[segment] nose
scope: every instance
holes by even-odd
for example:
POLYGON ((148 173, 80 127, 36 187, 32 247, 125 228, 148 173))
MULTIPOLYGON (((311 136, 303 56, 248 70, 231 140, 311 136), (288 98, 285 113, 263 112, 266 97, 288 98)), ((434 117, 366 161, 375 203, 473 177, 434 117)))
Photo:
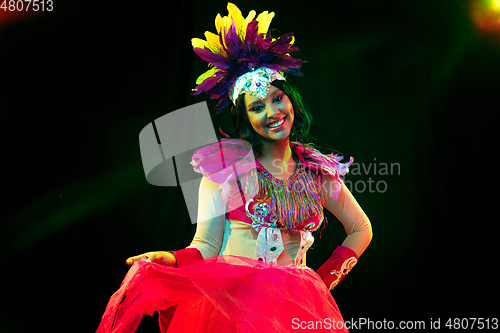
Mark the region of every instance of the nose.
POLYGON ((276 118, 279 116, 280 112, 277 105, 276 105, 272 103, 267 103, 266 110, 267 108, 267 114, 268 118, 272 118, 270 119, 276 118))

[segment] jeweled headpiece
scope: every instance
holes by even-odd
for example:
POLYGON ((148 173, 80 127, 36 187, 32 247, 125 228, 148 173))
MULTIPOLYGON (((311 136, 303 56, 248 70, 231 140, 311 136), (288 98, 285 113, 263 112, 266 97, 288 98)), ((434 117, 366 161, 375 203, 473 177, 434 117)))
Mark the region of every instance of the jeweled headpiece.
POLYGON ((228 3, 229 16, 221 17, 219 13, 215 20, 217 35, 208 31, 204 32, 206 39, 192 38, 193 51, 204 60, 208 62, 210 69, 198 77, 196 81, 197 87, 192 91, 195 95, 205 92, 211 99, 220 99, 216 106, 219 111, 226 107, 231 99, 235 103, 238 97, 243 93, 254 95, 261 99, 265 98, 269 89, 270 83, 275 80, 285 80, 284 73, 302 76, 300 69, 304 61, 292 57, 288 54, 299 50, 293 45, 294 41, 293 33, 287 33, 275 40, 268 32, 269 26, 274 16, 273 12, 264 11, 254 20, 256 13, 253 9, 244 19, 240 10, 233 3, 228 3))

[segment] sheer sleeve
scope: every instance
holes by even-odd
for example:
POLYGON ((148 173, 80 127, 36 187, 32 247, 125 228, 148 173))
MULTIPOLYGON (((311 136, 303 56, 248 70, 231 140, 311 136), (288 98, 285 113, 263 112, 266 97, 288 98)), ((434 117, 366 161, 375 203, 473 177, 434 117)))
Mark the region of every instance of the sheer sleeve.
POLYGON ((343 225, 347 234, 346 240, 341 245, 351 249, 359 256, 365 251, 372 238, 372 230, 370 221, 349 190, 344 184, 340 184, 334 177, 325 175, 323 185, 323 193, 324 207, 334 214, 343 225), (338 189, 339 184, 341 188, 336 201, 330 194, 334 189, 338 189))
POLYGON ((192 241, 188 248, 195 248, 200 251, 204 259, 214 256, 219 255, 220 250, 222 245, 225 226, 225 218, 226 204, 220 194, 219 184, 213 182, 203 177, 201 181, 200 186, 198 202, 198 216, 196 232, 192 241))

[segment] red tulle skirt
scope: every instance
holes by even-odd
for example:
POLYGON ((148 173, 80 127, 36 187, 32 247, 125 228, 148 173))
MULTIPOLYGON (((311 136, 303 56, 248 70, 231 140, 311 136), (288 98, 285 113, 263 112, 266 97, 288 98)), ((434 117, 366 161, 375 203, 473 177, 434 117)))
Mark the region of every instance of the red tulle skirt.
POLYGON ((145 262, 137 262, 131 267, 118 291, 112 295, 96 333, 134 333, 144 314, 151 315, 158 310, 161 332, 215 332, 219 333, 232 332, 294 332, 304 330, 318 332, 349 332, 344 327, 344 321, 333 298, 321 279, 312 269, 292 266, 274 266, 248 258, 233 256, 216 256, 184 267, 176 268, 145 262))

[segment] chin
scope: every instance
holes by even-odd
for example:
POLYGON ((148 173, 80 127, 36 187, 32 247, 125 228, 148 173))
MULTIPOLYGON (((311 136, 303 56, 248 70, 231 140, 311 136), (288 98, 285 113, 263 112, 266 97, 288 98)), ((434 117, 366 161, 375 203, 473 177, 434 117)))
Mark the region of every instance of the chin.
POLYGON ((278 133, 274 133, 268 136, 263 136, 263 138, 269 141, 278 141, 285 140, 289 139, 290 135, 290 132, 285 130, 278 133))

